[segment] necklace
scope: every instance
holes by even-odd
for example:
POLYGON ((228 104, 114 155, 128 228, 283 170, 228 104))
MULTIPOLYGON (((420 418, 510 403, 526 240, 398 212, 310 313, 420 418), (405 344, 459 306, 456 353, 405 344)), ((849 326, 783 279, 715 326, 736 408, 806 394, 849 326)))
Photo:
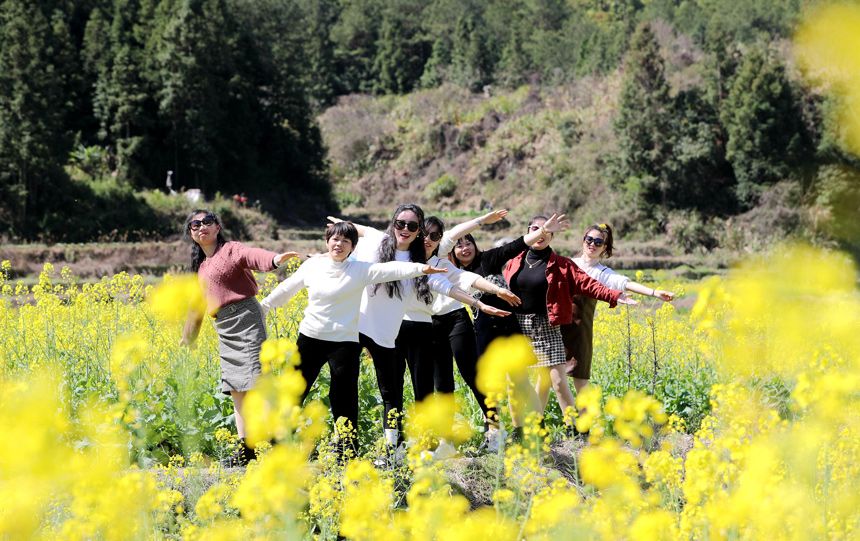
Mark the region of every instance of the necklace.
POLYGON ((543 260, 539 258, 538 260, 533 263, 529 263, 529 256, 531 252, 527 252, 526 255, 524 259, 529 269, 532 269, 543 261, 543 260))

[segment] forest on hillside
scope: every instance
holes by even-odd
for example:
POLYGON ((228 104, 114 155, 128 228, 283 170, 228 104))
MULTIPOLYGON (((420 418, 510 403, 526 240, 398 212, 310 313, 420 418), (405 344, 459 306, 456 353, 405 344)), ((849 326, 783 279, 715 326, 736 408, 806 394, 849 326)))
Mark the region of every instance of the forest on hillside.
MULTIPOLYGON (((596 80, 593 93, 606 90, 600 82, 615 75, 620 85, 612 111, 610 151, 595 156, 595 173, 617 197, 616 214, 633 217, 642 232, 664 232, 670 217, 683 213, 689 228, 753 211, 765 200, 779 199, 779 207, 812 209, 781 220, 786 234, 807 228, 810 220, 833 225, 814 232, 852 244, 857 240, 851 225, 858 198, 858 161, 843 150, 829 99, 800 83, 789 42, 799 19, 811 3, 798 0, 430 0, 2 0, 0 12, 0 237, 18 240, 88 240, 112 235, 132 239, 162 234, 172 228, 163 211, 166 172, 171 170, 173 186, 226 194, 243 193, 284 222, 311 219, 368 196, 348 192, 370 173, 389 174, 376 141, 361 152, 337 152, 338 139, 325 139, 319 123, 349 95, 402 96, 436 90, 455 96, 538 95, 596 80)), ((553 125, 562 146, 573 147, 590 128, 582 118, 565 118, 553 125)), ((554 167, 537 189, 558 194, 556 178, 575 176, 569 163, 554 167)), ((400 124, 389 139, 404 148, 411 127, 400 124)), ((573 198, 567 185, 565 204, 589 199, 589 192, 573 198)), ((447 186, 438 185, 425 194, 445 195, 447 186)), ((351 127, 370 134, 374 127, 359 124, 351 127)), ((422 131, 422 141, 440 135, 422 131)), ((453 122, 462 124, 465 114, 454 115, 453 122)))

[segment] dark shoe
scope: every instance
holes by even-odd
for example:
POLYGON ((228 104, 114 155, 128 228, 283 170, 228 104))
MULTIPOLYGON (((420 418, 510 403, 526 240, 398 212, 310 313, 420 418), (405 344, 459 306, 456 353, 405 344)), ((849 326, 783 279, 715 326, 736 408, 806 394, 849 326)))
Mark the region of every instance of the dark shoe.
POLYGON ((511 434, 511 441, 515 444, 519 444, 523 443, 524 439, 524 432, 523 427, 513 427, 511 434))

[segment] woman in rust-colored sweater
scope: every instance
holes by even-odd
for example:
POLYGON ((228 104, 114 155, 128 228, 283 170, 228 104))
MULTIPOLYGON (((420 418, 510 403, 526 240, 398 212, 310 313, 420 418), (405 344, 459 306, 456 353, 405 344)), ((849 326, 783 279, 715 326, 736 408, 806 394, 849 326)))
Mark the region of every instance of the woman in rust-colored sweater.
MULTIPOLYGON (((192 241, 192 270, 197 272, 207 303, 207 313, 212 316, 219 341, 219 355, 221 359, 221 390, 233 399, 237 432, 243 443, 242 449, 233 459, 231 465, 244 465, 254 457, 253 451, 245 443, 245 422, 242 411, 243 399, 261 373, 259 353, 266 336, 264 313, 256 297, 258 286, 251 271, 272 271, 290 258, 299 256, 294 252, 277 253, 244 245, 238 242, 227 242, 222 233, 220 222, 215 214, 206 210, 194 210, 186 221, 185 233, 192 241)), ((191 313, 183 330, 182 344, 191 345, 196 339, 204 314, 191 313)))

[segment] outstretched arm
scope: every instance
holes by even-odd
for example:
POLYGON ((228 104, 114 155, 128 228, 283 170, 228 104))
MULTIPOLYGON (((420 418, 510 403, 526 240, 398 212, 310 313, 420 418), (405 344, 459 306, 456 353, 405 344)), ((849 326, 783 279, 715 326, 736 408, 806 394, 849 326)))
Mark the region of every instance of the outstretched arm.
POLYGON ((511 312, 503 310, 490 306, 471 296, 462 290, 456 287, 452 287, 448 294, 448 296, 466 304, 475 310, 479 310, 491 316, 502 317, 510 315, 511 312))
POLYGON ((519 306, 522 302, 520 298, 509 290, 496 285, 482 277, 476 280, 473 284, 472 287, 481 291, 495 295, 505 301, 512 306, 519 306))
MULTIPOLYGON (((374 229, 367 226, 352 222, 356 229, 358 233, 359 237, 364 237, 368 229, 374 229)), ((332 224, 337 223, 344 221, 343 219, 337 217, 331 216, 327 216, 327 220, 332 224)))
POLYGON ((628 281, 626 284, 626 290, 648 296, 657 298, 665 302, 673 301, 675 294, 671 292, 648 287, 633 281, 628 281))

